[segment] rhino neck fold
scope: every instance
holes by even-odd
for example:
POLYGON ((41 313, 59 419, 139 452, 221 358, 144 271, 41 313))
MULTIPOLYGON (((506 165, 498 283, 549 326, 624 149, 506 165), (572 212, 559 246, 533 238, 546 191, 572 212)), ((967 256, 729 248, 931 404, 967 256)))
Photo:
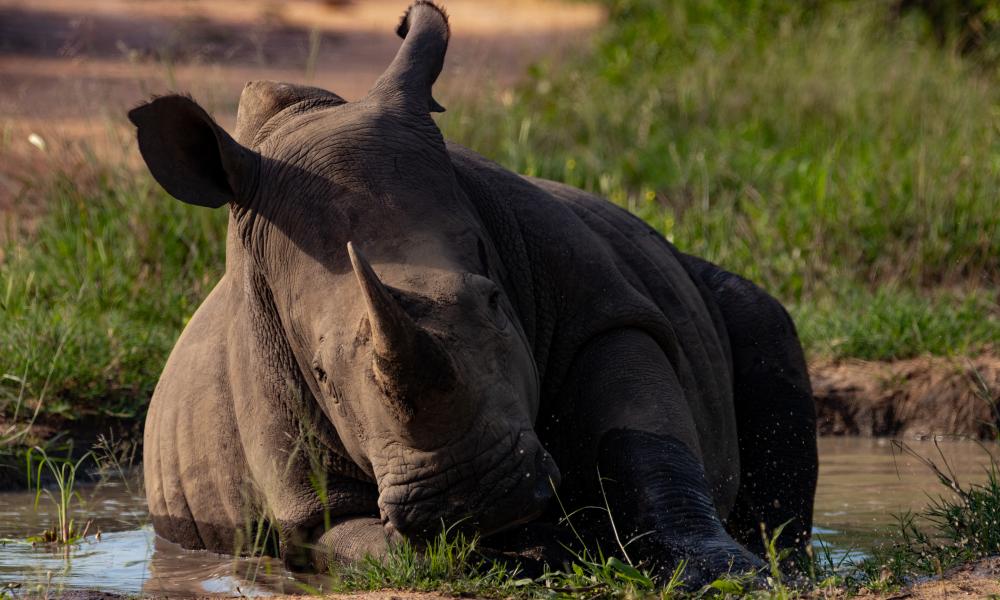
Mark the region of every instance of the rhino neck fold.
POLYGON ((495 173, 483 173, 482 165, 474 164, 470 159, 475 158, 469 150, 448 141, 448 148, 458 184, 496 251, 489 258, 496 265, 501 280, 496 282, 503 287, 515 310, 528 346, 531 350, 538 373, 539 382, 544 381, 546 360, 550 343, 550 323, 546 323, 543 317, 547 311, 538 304, 544 297, 537 292, 536 283, 540 274, 536 273, 531 261, 531 250, 522 230, 516 213, 508 197, 495 189, 495 180, 487 178, 495 173))

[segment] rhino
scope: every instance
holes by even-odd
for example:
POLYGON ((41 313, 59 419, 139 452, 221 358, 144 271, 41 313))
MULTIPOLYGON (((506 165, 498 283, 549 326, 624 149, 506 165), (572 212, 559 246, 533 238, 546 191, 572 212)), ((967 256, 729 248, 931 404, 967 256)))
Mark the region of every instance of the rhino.
POLYGON ((803 549, 809 543, 817 468, 815 417, 806 365, 793 322, 781 304, 754 283, 679 250, 635 215, 597 196, 553 181, 521 176, 443 137, 431 114, 443 110, 430 91, 444 64, 451 28, 442 8, 419 0, 406 11, 396 31, 403 40, 395 58, 363 99, 351 102, 321 88, 264 81, 248 82, 241 94, 233 136, 189 96, 173 94, 154 98, 129 112, 142 157, 155 180, 177 200, 208 208, 229 207, 225 273, 179 335, 150 401, 144 432, 144 486, 156 534, 183 546, 225 553, 247 551, 247 540, 264 525, 277 534, 277 551, 294 569, 318 569, 368 556, 381 557, 400 540, 421 541, 454 523, 491 541, 511 531, 543 531, 582 506, 608 506, 578 525, 607 552, 627 553, 634 562, 665 570, 685 560, 691 581, 762 567, 762 527, 782 548, 803 549))

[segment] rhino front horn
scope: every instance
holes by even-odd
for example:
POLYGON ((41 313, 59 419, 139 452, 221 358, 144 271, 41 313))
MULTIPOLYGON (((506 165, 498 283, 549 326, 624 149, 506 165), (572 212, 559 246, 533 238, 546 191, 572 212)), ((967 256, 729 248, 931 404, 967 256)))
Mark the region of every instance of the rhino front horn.
POLYGON ((450 30, 447 16, 443 10, 428 0, 417 0, 404 14, 396 32, 404 41, 393 61, 368 94, 386 104, 402 104, 402 108, 418 113, 441 112, 445 110, 431 95, 431 89, 442 69, 450 35, 450 30))
POLYGON ((400 421, 407 422, 413 418, 424 398, 451 387, 456 377, 450 359, 438 341, 413 321, 378 277, 361 251, 352 243, 348 241, 347 250, 365 302, 371 330, 374 374, 386 397, 388 406, 400 421))

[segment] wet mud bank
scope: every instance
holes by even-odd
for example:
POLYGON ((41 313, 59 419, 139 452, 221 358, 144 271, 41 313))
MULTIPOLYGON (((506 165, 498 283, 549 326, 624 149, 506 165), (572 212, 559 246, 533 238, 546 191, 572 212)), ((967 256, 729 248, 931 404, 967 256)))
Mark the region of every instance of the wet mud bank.
POLYGON ((920 439, 936 436, 954 436, 984 439, 995 436, 1000 420, 997 406, 1000 401, 1000 356, 982 355, 974 358, 923 357, 889 362, 849 360, 833 361, 823 360, 810 363, 810 372, 817 411, 819 434, 920 439))

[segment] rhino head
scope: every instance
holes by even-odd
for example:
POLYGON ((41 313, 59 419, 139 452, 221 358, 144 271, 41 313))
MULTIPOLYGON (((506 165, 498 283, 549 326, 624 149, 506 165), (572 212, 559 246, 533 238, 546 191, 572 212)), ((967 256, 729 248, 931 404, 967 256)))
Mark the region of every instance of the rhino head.
MULTIPOLYGON (((378 483, 378 507, 387 530, 407 536, 425 535, 446 522, 465 521, 488 533, 531 518, 542 510, 560 476, 532 428, 539 407, 539 381, 532 352, 505 286, 509 274, 471 202, 459 185, 442 136, 429 113, 443 110, 430 93, 442 66, 450 32, 445 14, 430 2, 419 1, 408 10, 397 31, 404 41, 395 59, 365 97, 353 103, 322 89, 269 82, 249 82, 241 95, 234 137, 227 134, 193 99, 176 95, 160 97, 129 112, 137 128, 140 152, 156 180, 177 200, 208 207, 230 206, 227 275, 244 296, 260 339, 246 340, 271 349, 273 361, 293 364, 329 422, 351 460, 378 483)), ((263 377, 261 373, 243 372, 241 378, 263 377)))

